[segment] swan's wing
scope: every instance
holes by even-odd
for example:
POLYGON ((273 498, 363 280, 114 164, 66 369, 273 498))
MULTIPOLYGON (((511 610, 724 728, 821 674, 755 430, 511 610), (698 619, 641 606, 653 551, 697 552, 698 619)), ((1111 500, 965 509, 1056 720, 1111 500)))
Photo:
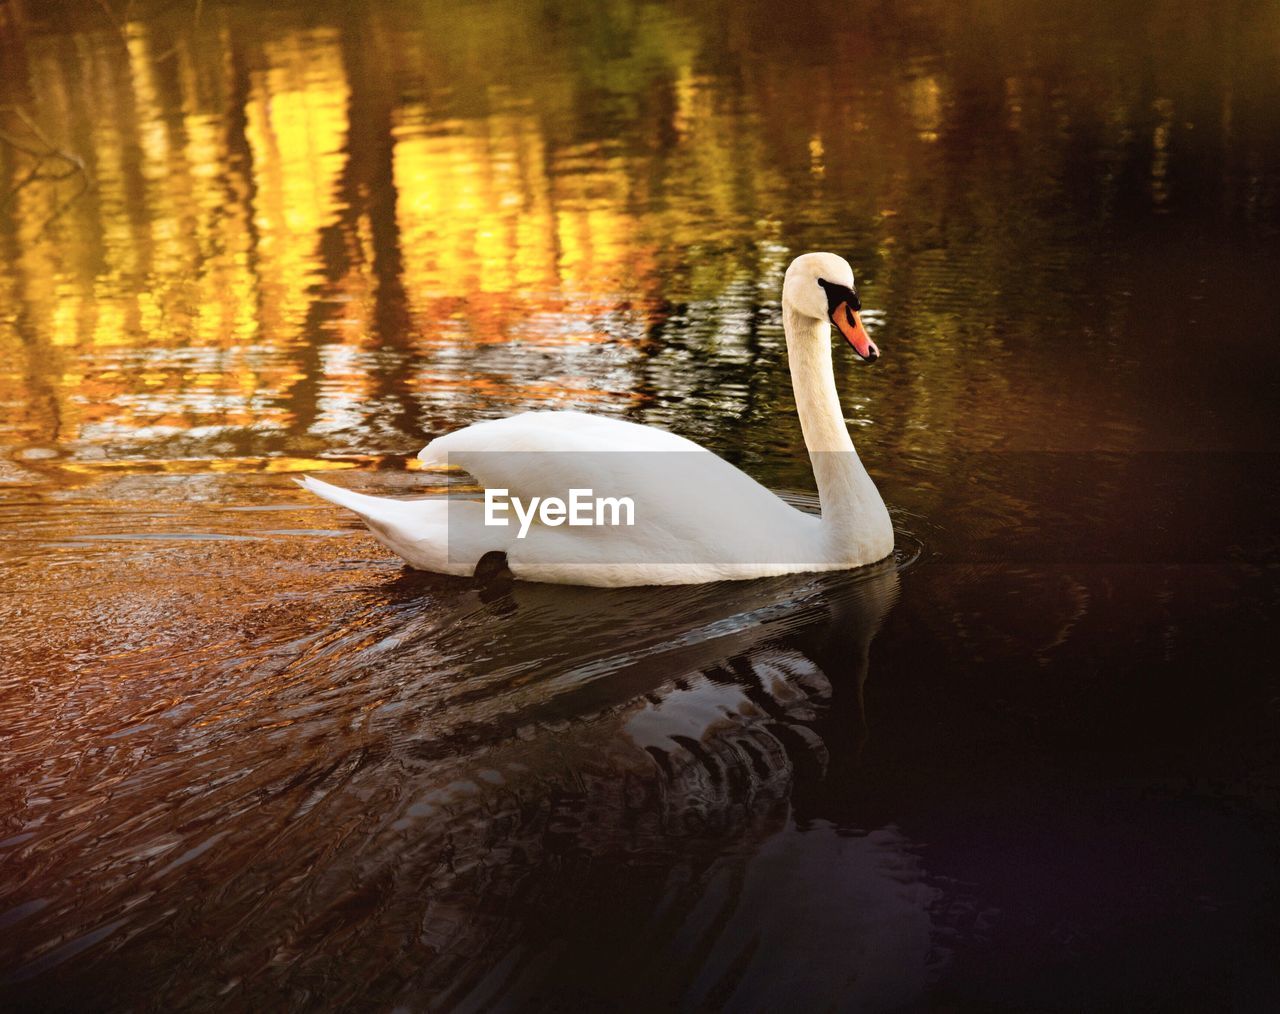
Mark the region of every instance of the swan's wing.
MULTIPOLYGON (((818 520, 797 510, 724 459, 686 439, 656 428, 574 412, 531 413, 477 424, 436 439, 418 456, 425 461, 464 468, 487 489, 528 504, 533 497, 568 499, 572 490, 586 491, 585 498, 613 498, 620 502, 612 516, 597 504, 595 515, 607 521, 577 521, 578 527, 537 523, 508 543, 508 560, 513 572, 537 580, 556 580, 559 570, 566 566, 637 565, 804 562, 814 557, 818 520)), ((515 523, 510 509, 494 525, 515 523)))
POLYGON ((425 462, 444 463, 446 455, 479 451, 578 452, 653 451, 679 451, 702 450, 696 443, 665 430, 617 419, 574 411, 529 412, 474 424, 432 440, 417 456, 425 462))
POLYGON ((601 456, 629 452, 680 452, 714 456, 691 441, 658 428, 574 411, 531 412, 475 424, 434 439, 417 456, 428 465, 459 467, 470 473, 485 488, 504 488, 519 498, 563 496, 569 487, 584 487, 606 492, 603 479, 627 468, 626 457, 607 459, 601 456))

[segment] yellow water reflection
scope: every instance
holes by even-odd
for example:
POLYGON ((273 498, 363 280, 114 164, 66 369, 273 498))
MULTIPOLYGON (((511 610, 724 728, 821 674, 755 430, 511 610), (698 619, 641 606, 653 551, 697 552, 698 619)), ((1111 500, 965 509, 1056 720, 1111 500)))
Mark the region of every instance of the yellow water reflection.
MULTIPOLYGON (((121 459, 338 453, 403 442, 480 415, 554 403, 644 411, 662 397, 689 399, 730 419, 787 397, 776 320, 755 312, 774 298, 781 268, 796 245, 837 246, 857 261, 868 297, 904 336, 892 398, 873 386, 856 407, 859 426, 896 414, 900 438, 998 447, 1012 417, 1031 444, 1067 429, 1049 372, 1009 376, 995 366, 1017 346, 999 324, 1011 283, 1042 321, 1058 320, 1092 268, 1087 249, 1055 215, 1063 201, 1105 210, 1121 199, 1135 137, 1147 139, 1144 199, 1158 211, 1179 201, 1189 147, 1221 117, 1226 138, 1241 133, 1240 99, 1197 110, 1192 88, 1163 67, 1151 96, 1107 79, 1109 53, 1082 43, 1073 51, 1080 79, 1036 77, 1010 57, 991 67, 980 44, 990 35, 1016 53, 1020 19, 993 10, 990 24, 941 23, 948 45, 914 56, 890 31, 880 49, 852 30, 835 34, 828 63, 816 64, 751 20, 730 27, 649 7, 608 13, 598 30, 629 40, 614 52, 510 12, 511 31, 489 31, 502 18, 366 14, 337 19, 211 14, 197 27, 139 18, 114 31, 23 36, 23 81, 3 83, 54 144, 84 161, 92 182, 30 178, 31 160, 6 149, 0 172, 6 202, 0 249, 0 442, 17 447, 101 448, 121 459), (1085 143, 1102 169, 1082 184, 1070 168, 1085 143), (532 59, 527 72, 511 58, 517 37, 532 59), (968 355, 973 332, 982 333, 983 360, 968 355)), ((1121 435, 1138 425, 1117 397, 1108 432, 1121 435)), ((1240 194, 1241 208, 1265 206, 1269 176, 1253 172, 1262 197, 1240 194)), ((1057 371, 1063 362, 1037 343, 1034 348, 1057 371)), ((1069 383, 1096 382, 1082 370, 1069 383)))
MULTIPOLYGON (((625 188, 631 167, 599 151, 567 151, 552 166, 534 116, 498 115, 466 123, 431 123, 422 109, 410 107, 402 111, 394 151, 394 180, 398 196, 397 219, 404 255, 404 280, 421 334, 430 342, 433 324, 451 317, 462 300, 493 324, 475 335, 478 341, 530 337, 523 325, 531 314, 571 311, 581 317, 606 308, 633 285, 646 251, 638 236, 638 217, 625 211, 625 188)), ((570 331, 561 337, 570 341, 592 336, 570 331)))
POLYGON ((269 67, 256 75, 245 110, 245 131, 251 154, 254 195, 252 217, 257 233, 255 256, 258 263, 260 324, 267 333, 280 334, 301 328, 310 302, 310 290, 322 282, 317 249, 322 231, 337 223, 339 211, 338 183, 347 159, 345 149, 349 92, 336 34, 330 30, 294 34, 264 48, 269 67))
MULTIPOLYGON (((32 71, 43 119, 85 125, 67 144, 88 151, 96 178, 93 197, 58 217, 62 191, 52 186, 21 186, 13 196, 17 234, 3 277, 24 317, 6 317, 2 341, 16 352, 30 341, 47 348, 40 367, 53 401, 10 420, 8 438, 23 443, 120 443, 145 456, 147 444, 196 431, 328 432, 361 425, 359 404, 377 397, 372 361, 325 349, 374 342, 378 304, 393 281, 376 275, 378 230, 392 229, 413 335, 382 335, 395 343, 412 336, 421 346, 520 339, 541 344, 609 340, 591 320, 637 288, 637 271, 648 263, 635 215, 625 210, 627 165, 587 146, 564 151, 559 180, 537 117, 517 110, 466 120, 441 119, 417 102, 393 110, 390 178, 381 178, 351 152, 352 93, 341 38, 336 28, 284 29, 250 50, 251 70, 231 40, 216 59, 181 40, 170 49, 141 22, 129 25, 123 50, 101 39, 86 58, 98 87, 73 79, 68 55, 54 45, 34 44, 32 71), (375 221, 369 198, 378 187, 393 193, 394 220, 375 221)), ((548 384, 541 369, 535 380, 433 372, 399 381, 402 390, 431 386, 437 401, 475 395, 510 402, 601 397, 593 387, 548 384)), ((10 404, 29 402, 29 376, 7 371, 10 404)))

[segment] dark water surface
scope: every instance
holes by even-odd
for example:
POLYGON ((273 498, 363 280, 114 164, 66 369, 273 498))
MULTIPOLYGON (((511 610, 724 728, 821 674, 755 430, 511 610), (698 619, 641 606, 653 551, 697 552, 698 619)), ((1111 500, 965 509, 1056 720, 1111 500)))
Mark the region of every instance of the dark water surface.
POLYGON ((1280 672, 1275 650, 1280 352, 1280 6, 1266 3, 732 3, 250 4, 9 3, 0 9, 0 1003, 16 1008, 456 1009, 1274 1010, 1280 998, 1280 672), (304 496, 287 474, 346 469, 336 482, 389 493, 440 482, 405 470, 431 435, 529 408, 574 407, 672 428, 807 503, 812 481, 790 394, 777 298, 786 262, 814 247, 849 257, 885 359, 868 369, 837 362, 851 432, 896 518, 898 558, 869 572, 679 589, 491 588, 405 571, 344 513, 304 496))

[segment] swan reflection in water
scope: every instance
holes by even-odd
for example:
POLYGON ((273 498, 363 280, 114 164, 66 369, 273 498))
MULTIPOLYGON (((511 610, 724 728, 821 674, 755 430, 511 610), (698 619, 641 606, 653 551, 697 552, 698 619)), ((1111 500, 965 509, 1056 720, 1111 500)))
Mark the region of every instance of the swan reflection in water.
POLYGON ((450 731, 404 750, 427 770, 434 758, 454 757, 447 785, 434 776, 419 781, 395 822, 423 878, 421 936, 433 953, 406 994, 447 1006, 538 1005, 540 1001, 773 1009, 795 1004, 867 1010, 896 1008, 922 991, 931 949, 930 889, 909 844, 892 828, 856 831, 824 815, 824 793, 841 792, 867 735, 863 693, 871 641, 897 597, 899 576, 892 563, 869 572, 694 588, 599 591, 519 583, 485 597, 492 656, 475 658, 477 678, 500 656, 512 673, 502 691, 486 690, 484 727, 508 734, 466 747, 479 722, 455 712, 450 731), (633 644, 625 655, 594 653, 593 645, 633 644), (521 677, 536 667, 551 674, 526 685, 521 677))
MULTIPOLYGON (((144 751, 78 750, 87 780, 110 791, 76 788, 31 841, 30 910, 0 953, 23 997, 76 1007, 109 986, 120 1004, 286 1006, 305 994, 331 1004, 443 1009, 554 1005, 891 1008, 910 1001, 925 984, 934 897, 911 846, 894 828, 861 827, 853 794, 866 727, 863 693, 871 642, 898 595, 894 562, 862 571, 688 587, 601 590, 520 583, 494 588, 423 574, 342 583, 344 560, 305 570, 328 590, 283 587, 250 613, 240 596, 203 623, 263 632, 230 655, 214 652, 173 671, 134 672, 135 685, 185 686, 182 704, 154 717, 144 751)), ((116 695, 123 713, 102 729, 135 721, 129 697, 116 695)))

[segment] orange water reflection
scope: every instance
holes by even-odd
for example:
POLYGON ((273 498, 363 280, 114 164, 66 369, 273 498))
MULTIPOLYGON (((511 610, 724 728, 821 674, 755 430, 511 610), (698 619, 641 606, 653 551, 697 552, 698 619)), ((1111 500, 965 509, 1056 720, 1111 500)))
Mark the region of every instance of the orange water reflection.
MULTIPOLYGON (((21 33, 0 85, 57 146, 83 160, 88 178, 28 179, 32 160, 6 146, 0 168, 7 212, 0 226, 0 444, 77 458, 242 458, 402 451, 439 429, 523 407, 574 404, 669 423, 677 410, 687 429, 756 426, 736 443, 770 440, 788 396, 776 315, 769 308, 788 255, 800 245, 836 246, 857 262, 869 305, 884 313, 895 355, 848 393, 856 425, 883 421, 903 452, 1067 445, 1077 413, 1062 388, 1091 404, 1091 446, 1129 448, 1147 432, 1177 447, 1229 429, 1217 416, 1137 406, 1145 378, 1128 348, 1123 303, 1101 294, 1145 285, 1144 268, 1108 254, 1106 216, 1201 207, 1221 168, 1223 213, 1265 228, 1276 177, 1257 154, 1268 135, 1260 54, 1280 26, 1259 15, 1255 35, 1213 50, 1170 3, 1151 16, 1198 61, 1156 66, 1148 95, 1114 70, 1133 60, 1106 33, 1073 41, 1065 66, 1056 65, 1049 31, 1027 36, 1024 18, 992 9, 977 24, 905 13, 874 30, 840 29, 822 65, 755 10, 730 24, 654 6, 561 30, 515 10, 422 13, 392 8, 324 20, 217 9, 199 21, 142 16, 121 28, 21 33), (1113 366, 1104 379, 1084 356, 1064 356, 1054 333, 1070 333, 1085 303, 1084 343, 1113 366), (1035 72, 1007 54, 1034 48, 1035 72)), ((0 127, 17 137, 22 126, 9 114, 0 127)))
POLYGON ((145 22, 127 26, 127 47, 97 35, 77 74, 76 57, 56 39, 33 43, 30 64, 38 118, 70 127, 64 144, 88 152, 95 182, 92 195, 62 210, 66 187, 26 185, 13 193, 14 235, 0 273, 10 308, 0 328, 7 355, 0 396, 13 407, 1 435, 12 445, 109 446, 127 458, 151 456, 168 441, 226 436, 233 451, 243 436, 321 434, 361 428, 389 382, 407 396, 426 390, 431 401, 513 404, 630 397, 575 370, 553 383, 542 362, 506 377, 478 368, 466 349, 492 342, 555 346, 605 343, 626 346, 602 321, 624 304, 629 336, 644 331, 645 311, 634 295, 652 286, 653 258, 638 236, 637 216, 616 204, 619 158, 572 150, 562 156, 570 175, 557 182, 537 119, 508 111, 469 120, 440 120, 418 102, 384 109, 391 146, 389 160, 354 149, 350 118, 368 98, 354 98, 341 39, 335 29, 284 28, 258 45, 240 46, 224 33, 222 53, 155 40, 145 22), (406 345, 420 349, 450 345, 461 353, 457 364, 385 371, 374 347, 406 345))

